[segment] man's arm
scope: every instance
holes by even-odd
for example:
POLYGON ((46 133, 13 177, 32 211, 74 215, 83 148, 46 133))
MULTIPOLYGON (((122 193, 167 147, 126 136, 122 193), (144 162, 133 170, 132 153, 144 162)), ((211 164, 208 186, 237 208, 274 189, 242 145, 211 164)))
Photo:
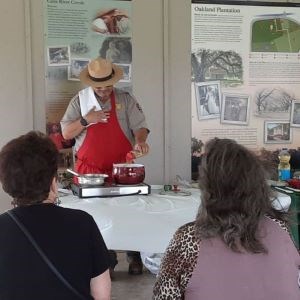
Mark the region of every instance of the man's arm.
MULTIPOLYGON (((63 137, 66 139, 72 139, 79 135, 86 127, 81 124, 81 118, 78 119, 69 123, 64 126, 63 125, 62 131, 63 137)), ((108 118, 110 117, 110 113, 101 110, 99 111, 95 111, 95 107, 93 107, 84 117, 85 121, 86 120, 87 124, 98 123, 98 122, 107 123, 108 118)))
POLYGON ((144 155, 148 153, 149 151, 149 146, 146 142, 148 136, 149 130, 146 128, 140 128, 134 132, 135 142, 136 143, 134 147, 134 149, 139 151, 140 152, 144 155))
POLYGON ((141 107, 137 101, 134 96, 128 93, 122 94, 123 100, 127 103, 126 107, 129 123, 129 127, 133 134, 135 141, 134 149, 140 152, 144 155, 149 152, 149 146, 146 142, 149 132, 150 132, 146 123, 145 116, 143 112, 141 107))
POLYGON ((64 138, 65 139, 67 140, 72 139, 79 135, 85 128, 85 126, 84 126, 80 123, 80 119, 74 121, 64 126, 64 127, 62 130, 62 134, 64 138))

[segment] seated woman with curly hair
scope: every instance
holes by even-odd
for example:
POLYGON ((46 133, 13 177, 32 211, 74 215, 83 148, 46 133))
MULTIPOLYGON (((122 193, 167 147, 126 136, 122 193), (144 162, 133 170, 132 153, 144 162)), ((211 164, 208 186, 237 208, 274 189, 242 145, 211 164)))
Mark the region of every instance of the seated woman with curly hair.
POLYGON ((57 171, 58 151, 50 138, 40 133, 32 131, 11 141, 3 147, 0 153, 0 179, 4 191, 12 197, 15 207, 0 216, 0 299, 6 300, 23 299, 63 300, 88 299, 97 299, 106 300, 110 299, 110 293, 111 283, 108 269, 109 265, 108 251, 94 219, 87 213, 79 210, 63 208, 56 205, 58 190, 56 177, 57 171))
POLYGON ((264 166, 254 154, 244 147, 229 139, 213 139, 207 143, 199 170, 199 183, 202 194, 202 203, 195 221, 187 224, 178 229, 169 245, 163 259, 158 277, 154 287, 154 294, 153 299, 177 299, 194 300, 202 299, 251 300, 264 299, 281 300, 285 299, 294 300, 300 300, 299 277, 300 256, 287 230, 285 224, 287 217, 286 213, 274 209, 270 200, 272 196, 270 189, 266 182, 264 166))

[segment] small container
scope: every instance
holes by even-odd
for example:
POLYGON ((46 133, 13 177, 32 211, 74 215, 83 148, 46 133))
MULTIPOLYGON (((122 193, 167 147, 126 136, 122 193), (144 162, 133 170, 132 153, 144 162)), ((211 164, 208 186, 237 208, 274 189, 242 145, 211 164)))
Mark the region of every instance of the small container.
POLYGON ((300 189, 300 179, 293 178, 293 179, 288 180, 288 185, 293 188, 298 189, 300 189))
POLYGON ((279 160, 278 171, 278 177, 279 181, 285 181, 290 179, 291 178, 290 167, 290 159, 291 157, 289 152, 287 148, 283 148, 280 152, 278 156, 279 160))
POLYGON ((164 191, 168 192, 166 191, 171 191, 172 189, 172 185, 164 185, 163 190, 164 188, 164 191))
POLYGON ((136 157, 134 158, 138 158, 144 155, 143 154, 143 153, 137 150, 131 150, 133 151, 129 151, 136 157))
POLYGON ((293 175, 293 178, 296 179, 300 179, 300 171, 295 171, 293 175))
POLYGON ((126 155, 126 162, 129 163, 133 163, 135 159, 140 157, 143 156, 142 152, 141 152, 137 150, 133 150, 129 152, 126 155))

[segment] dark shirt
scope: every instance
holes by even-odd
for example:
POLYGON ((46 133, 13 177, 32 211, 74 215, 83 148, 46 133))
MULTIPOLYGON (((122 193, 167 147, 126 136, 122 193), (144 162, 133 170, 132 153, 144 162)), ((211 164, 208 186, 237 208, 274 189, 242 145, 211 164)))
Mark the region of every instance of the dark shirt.
MULTIPOLYGON (((90 295, 90 280, 106 271, 108 267, 108 252, 100 232, 93 218, 88 213, 78 210, 59 207, 52 204, 42 204, 23 207, 19 207, 12 210, 27 229, 47 256, 69 283, 88 299, 93 299, 90 295)), ((36 299, 51 300, 55 299, 74 300, 78 298, 57 278, 42 259, 22 232, 7 214, 1 214, 0 219, 0 298, 4 300, 36 299)))
POLYGON ((295 170, 299 170, 300 168, 300 150, 295 150, 289 153, 291 153, 290 163, 291 169, 295 170))
POLYGON ((201 163, 202 156, 196 156, 192 155, 191 160, 192 177, 192 180, 198 180, 199 170, 199 166, 201 163))

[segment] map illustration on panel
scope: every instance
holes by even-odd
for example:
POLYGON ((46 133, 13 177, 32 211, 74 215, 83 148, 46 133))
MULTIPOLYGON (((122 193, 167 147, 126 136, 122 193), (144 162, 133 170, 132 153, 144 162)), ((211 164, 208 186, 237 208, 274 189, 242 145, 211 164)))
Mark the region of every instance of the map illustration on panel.
POLYGON ((291 14, 282 13, 284 14, 265 15, 261 15, 259 19, 255 20, 252 24, 252 28, 251 49, 252 52, 285 52, 296 53, 300 51, 300 24, 294 20, 286 16, 291 14))

